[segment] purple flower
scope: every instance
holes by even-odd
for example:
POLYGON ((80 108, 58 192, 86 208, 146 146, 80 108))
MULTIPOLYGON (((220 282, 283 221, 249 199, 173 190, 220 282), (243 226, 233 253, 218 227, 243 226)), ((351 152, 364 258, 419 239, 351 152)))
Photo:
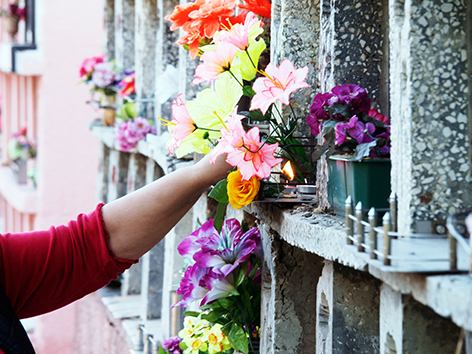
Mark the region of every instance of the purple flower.
POLYGON ((206 267, 211 268, 214 273, 226 276, 232 272, 237 267, 248 259, 252 253, 258 249, 258 239, 260 239, 260 234, 258 228, 253 228, 242 235, 240 223, 235 219, 231 219, 224 222, 221 233, 213 232, 209 233, 207 237, 203 238, 199 237, 197 242, 201 244, 201 249, 193 255, 193 259, 202 267, 206 267))
POLYGON ((210 272, 210 276, 205 278, 205 283, 209 291, 204 297, 201 303, 201 306, 209 303, 221 298, 227 297, 228 295, 236 290, 233 284, 233 277, 234 276, 230 275, 226 277, 223 275, 210 272))
MULTIPOLYGON (((318 115, 319 115, 321 111, 317 111, 314 115, 310 115, 306 116, 306 120, 311 130, 312 134, 316 136, 317 135, 319 134, 322 127, 323 118, 319 118, 318 115)), ((325 114, 327 113, 323 110, 324 113, 321 114, 325 114)))
POLYGON ((143 138, 149 133, 151 132, 151 126, 147 120, 147 119, 140 117, 136 117, 131 121, 127 121, 115 126, 115 138, 119 143, 120 147, 122 151, 128 152, 137 146, 138 142, 143 138))
POLYGON ((359 121, 357 121, 354 127, 349 130, 349 135, 356 140, 359 144, 366 143, 373 141, 372 135, 375 131, 375 127, 372 123, 368 123, 364 124, 363 122, 359 121))
POLYGON ((336 126, 335 131, 335 135, 336 145, 342 145, 345 141, 347 137, 347 135, 350 129, 354 128, 358 120, 357 116, 353 116, 347 123, 338 123, 336 126))
POLYGON ((100 88, 104 88, 107 86, 114 84, 117 76, 115 72, 113 71, 113 67, 112 63, 107 62, 105 63, 99 63, 95 65, 94 70, 92 74, 92 81, 94 85, 100 88))
POLYGON ((160 345, 161 345, 162 349, 168 351, 172 354, 181 354, 182 352, 179 346, 181 339, 178 337, 173 337, 162 341, 160 345))
POLYGON ((346 105, 351 104, 351 108, 354 115, 358 111, 368 114, 370 107, 370 100, 366 91, 364 88, 358 85, 347 84, 342 86, 337 86, 332 89, 332 91, 338 98, 340 102, 346 104, 346 105))
POLYGON ((323 120, 327 120, 329 117, 327 113, 324 108, 333 104, 331 101, 332 98, 336 98, 336 96, 332 93, 319 93, 314 97, 313 102, 310 108, 310 115, 319 119, 323 120))
POLYGON ((173 305, 172 307, 179 306, 183 306, 187 307, 193 302, 202 300, 208 292, 205 282, 205 277, 208 276, 209 270, 208 268, 202 268, 196 264, 192 266, 189 266, 185 272, 184 276, 176 293, 183 295, 182 300, 173 305))

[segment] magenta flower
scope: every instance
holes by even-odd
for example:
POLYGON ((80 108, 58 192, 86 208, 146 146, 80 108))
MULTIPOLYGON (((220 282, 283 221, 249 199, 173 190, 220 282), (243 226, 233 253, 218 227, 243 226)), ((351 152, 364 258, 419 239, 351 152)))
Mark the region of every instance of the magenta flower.
POLYGON ((205 284, 205 278, 209 272, 209 269, 200 267, 197 263, 192 266, 189 266, 186 270, 183 278, 178 289, 177 290, 177 294, 182 294, 182 299, 171 307, 180 306, 187 307, 193 302, 202 300, 208 291, 205 284))
POLYGON ((226 297, 236 290, 233 283, 233 275, 226 276, 219 274, 211 273, 207 278, 206 276, 205 282, 206 286, 209 290, 202 300, 201 306, 205 305, 218 299, 226 297))
POLYGON ((87 58, 84 60, 81 66, 80 71, 80 77, 87 76, 92 73, 96 65, 104 62, 105 54, 102 55, 102 56, 87 58))
POLYGON ((181 339, 178 337, 174 337, 167 339, 163 340, 160 344, 163 350, 168 351, 172 354, 181 354, 182 352, 179 346, 181 339))
POLYGON ((375 131, 375 126, 371 123, 364 123, 360 121, 357 121, 354 127, 349 130, 349 135, 356 140, 359 144, 366 143, 373 141, 372 135, 375 131))
POLYGON ((113 71, 113 67, 112 63, 99 63, 94 66, 94 70, 92 74, 92 81, 94 85, 100 88, 104 88, 107 86, 114 84, 117 77, 117 74, 113 71))
POLYGON ((337 99, 337 97, 332 93, 319 93, 314 97, 313 102, 310 108, 310 115, 317 118, 317 120, 325 120, 329 119, 328 113, 325 111, 325 107, 330 106, 334 103, 331 99, 333 98, 337 99))
POLYGON ((274 64, 269 63, 265 71, 265 76, 257 79, 252 87, 257 94, 252 98, 250 110, 260 109, 264 115, 272 103, 273 104, 277 100, 288 106, 290 104, 289 97, 291 93, 299 89, 310 86, 304 81, 308 73, 308 66, 297 70, 289 59, 284 59, 278 68, 274 64))
POLYGON ((369 116, 375 119, 388 125, 390 124, 388 118, 380 113, 377 109, 370 109, 368 113, 369 116))
POLYGON ((351 108, 354 115, 359 109, 362 113, 368 114, 370 107, 370 100, 366 91, 364 88, 358 85, 347 84, 342 86, 337 86, 332 89, 332 93, 336 95, 341 103, 347 104, 351 104, 351 108))
POLYGON ((222 42, 217 42, 215 50, 207 50, 201 57, 203 63, 197 66, 195 73, 195 77, 192 83, 196 84, 211 80, 215 80, 221 73, 230 70, 234 58, 239 49, 230 43, 222 42))
POLYGON ((128 152, 135 148, 140 140, 144 138, 147 134, 152 132, 152 128, 150 124, 147 119, 140 117, 136 117, 131 121, 127 121, 115 126, 115 138, 119 143, 120 147, 122 151, 128 152))
POLYGON ((348 133, 350 129, 354 128, 354 127, 358 121, 358 117, 354 116, 346 123, 339 123, 336 125, 335 132, 336 145, 342 145, 345 141, 347 137, 348 133))

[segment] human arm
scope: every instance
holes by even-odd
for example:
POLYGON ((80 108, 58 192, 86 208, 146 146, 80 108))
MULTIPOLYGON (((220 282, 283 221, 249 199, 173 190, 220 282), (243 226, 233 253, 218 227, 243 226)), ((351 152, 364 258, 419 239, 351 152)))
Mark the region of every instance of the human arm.
POLYGON ((111 249, 118 258, 133 260, 138 259, 162 239, 188 211, 196 201, 204 190, 225 177, 232 167, 225 162, 225 156, 218 157, 214 165, 210 164, 207 156, 195 165, 171 173, 138 190, 104 206, 102 210, 103 219, 109 235, 109 244, 111 249))

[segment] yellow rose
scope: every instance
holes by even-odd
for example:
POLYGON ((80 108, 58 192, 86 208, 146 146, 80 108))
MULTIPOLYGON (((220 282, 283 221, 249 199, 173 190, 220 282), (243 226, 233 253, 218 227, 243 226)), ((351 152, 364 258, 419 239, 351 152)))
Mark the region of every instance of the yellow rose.
POLYGON ((249 181, 243 180, 239 170, 237 170, 230 173, 227 178, 228 183, 227 188, 228 193, 229 201, 233 208, 240 209, 249 204, 255 199, 259 191, 260 185, 260 179, 254 175, 249 181))

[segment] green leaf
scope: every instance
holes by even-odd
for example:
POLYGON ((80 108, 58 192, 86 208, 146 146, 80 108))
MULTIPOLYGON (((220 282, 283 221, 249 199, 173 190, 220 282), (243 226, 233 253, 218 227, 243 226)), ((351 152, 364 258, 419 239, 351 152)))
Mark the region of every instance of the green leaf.
POLYGON ((137 109, 135 103, 131 102, 130 102, 125 105, 125 109, 126 115, 130 118, 136 118, 138 115, 137 109))
POLYGON ((227 179, 224 179, 217 183, 210 192, 208 196, 214 199, 220 203, 229 203, 229 200, 227 192, 227 179))
POLYGON ((245 332, 242 327, 234 323, 233 323, 228 334, 227 335, 229 341, 232 347, 236 350, 238 350, 246 354, 248 354, 248 348, 249 342, 245 332))
POLYGON ((225 216, 226 210, 226 205, 227 207, 228 203, 223 203, 219 202, 218 205, 216 215, 215 215, 213 224, 215 228, 218 232, 221 232, 225 216))
POLYGON ((274 198, 278 197, 280 193, 284 191, 285 187, 283 185, 279 184, 280 185, 270 184, 263 184, 263 188, 262 192, 264 197, 269 198, 274 198))
POLYGON ((357 146, 354 152, 354 158, 359 161, 363 160, 361 159, 368 156, 369 156, 371 148, 376 146, 378 144, 377 143, 374 139, 374 141, 357 145, 357 146))
POLYGON ((166 353, 160 345, 159 348, 158 354, 166 354, 166 353))
POLYGON ((384 128, 388 125, 387 124, 380 121, 363 113, 359 113, 358 115, 357 113, 358 118, 363 122, 366 123, 370 122, 371 123, 377 128, 384 128))
POLYGON ((237 268, 237 270, 234 275, 234 286, 237 288, 244 280, 248 271, 248 263, 247 261, 243 263, 242 266, 237 268))
POLYGON ((184 314, 186 316, 197 317, 202 313, 195 311, 185 311, 184 314))
POLYGON ((225 317, 223 317, 227 312, 227 311, 223 309, 218 309, 220 310, 213 310, 210 312, 206 314, 204 314, 200 317, 212 323, 215 323, 225 317))
POLYGON ((350 119, 352 116, 351 109, 349 105, 345 105, 344 103, 336 102, 331 106, 324 107, 326 108, 324 109, 333 115, 339 114, 342 115, 346 119, 350 119))
POLYGON ((254 90, 253 91, 252 86, 248 85, 245 85, 243 88, 243 95, 246 96, 250 97, 251 98, 256 94, 254 90))

